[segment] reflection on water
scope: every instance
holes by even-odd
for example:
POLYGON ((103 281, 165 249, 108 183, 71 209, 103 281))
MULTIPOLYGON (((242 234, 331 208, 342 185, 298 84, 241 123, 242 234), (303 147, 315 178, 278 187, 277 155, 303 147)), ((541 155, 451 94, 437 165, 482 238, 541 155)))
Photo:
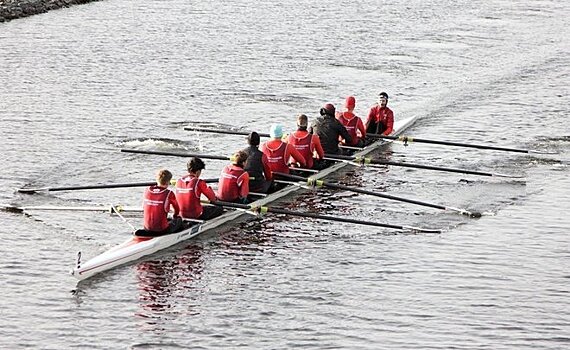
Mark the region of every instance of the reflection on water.
POLYGON ((139 292, 139 302, 140 310, 135 314, 149 324, 153 323, 152 319, 160 319, 163 315, 174 314, 185 314, 190 315, 200 312, 192 308, 193 302, 189 301, 184 305, 180 305, 180 297, 186 295, 194 295, 203 292, 198 284, 203 270, 203 247, 194 243, 183 249, 181 253, 158 260, 150 260, 136 264, 137 283, 139 292))

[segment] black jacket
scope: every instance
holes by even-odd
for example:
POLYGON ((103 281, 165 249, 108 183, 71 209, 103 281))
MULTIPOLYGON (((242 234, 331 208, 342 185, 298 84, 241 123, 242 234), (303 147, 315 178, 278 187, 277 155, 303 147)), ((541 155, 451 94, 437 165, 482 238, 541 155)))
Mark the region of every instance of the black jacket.
POLYGON ((339 154, 340 150, 338 146, 339 142, 339 136, 346 140, 349 145, 352 141, 352 139, 345 127, 336 119, 328 114, 317 118, 309 131, 319 136, 324 152, 331 154, 339 154))

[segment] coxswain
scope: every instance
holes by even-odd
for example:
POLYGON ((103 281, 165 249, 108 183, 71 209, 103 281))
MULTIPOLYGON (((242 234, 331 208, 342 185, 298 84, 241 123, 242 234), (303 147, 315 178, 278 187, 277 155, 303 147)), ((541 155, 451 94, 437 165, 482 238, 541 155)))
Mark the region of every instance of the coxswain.
POLYGON ((231 158, 231 163, 223 168, 220 176, 217 193, 217 196, 219 200, 230 202, 247 203, 248 199, 247 198, 249 194, 249 174, 244 168, 248 156, 246 152, 242 151, 237 151, 231 158))
POLYGON ((353 142, 349 143, 345 140, 341 140, 344 145, 356 147, 364 147, 364 139, 366 135, 366 129, 362 121, 362 119, 354 114, 355 104, 355 98, 352 96, 348 96, 345 101, 345 110, 342 112, 337 114, 336 118, 341 122, 351 136, 353 142))
POLYGON ((387 107, 388 99, 388 94, 385 92, 381 92, 378 97, 378 103, 372 106, 368 114, 367 120, 365 124, 367 133, 375 134, 388 135, 392 132, 393 128, 394 118, 393 111, 387 107))
POLYGON ((314 159, 321 160, 324 158, 324 152, 318 135, 309 133, 307 129, 308 125, 308 119, 306 115, 302 114, 297 117, 297 124, 298 130, 288 136, 288 144, 293 145, 305 159, 307 168, 314 168, 315 163, 314 159))
POLYGON ((339 139, 344 139, 348 144, 352 143, 352 138, 345 127, 335 118, 335 107, 330 103, 326 103, 320 110, 320 115, 313 124, 310 131, 319 136, 323 150, 327 154, 340 154, 341 152, 338 146, 339 142, 339 139))
POLYGON ((182 177, 177 180, 175 193, 180 209, 181 218, 207 220, 215 217, 221 215, 223 211, 222 207, 216 206, 202 206, 201 201, 201 195, 204 194, 209 201, 216 201, 216 197, 215 193, 212 189, 204 180, 200 179, 201 171, 206 168, 204 163, 200 158, 194 157, 188 161, 187 166, 188 174, 182 177))
POLYGON ((281 125, 277 124, 273 124, 270 129, 270 134, 271 140, 267 141, 261 146, 261 150, 267 157, 271 173, 278 172, 289 174, 289 164, 291 157, 302 168, 306 167, 306 162, 304 158, 295 147, 283 141, 282 142, 283 133, 283 129, 281 125))
POLYGON ((168 187, 172 178, 172 173, 164 168, 158 171, 156 178, 156 184, 145 189, 143 201, 144 230, 137 230, 134 235, 143 236, 158 236, 171 233, 176 232, 182 229, 183 223, 179 215, 179 205, 174 193, 168 187), (172 208, 174 212, 172 219, 168 219, 168 214, 172 208))
POLYGON ((248 172, 250 179, 249 185, 250 191, 255 192, 268 193, 271 186, 273 177, 268 161, 267 156, 259 150, 260 140, 260 135, 256 132, 251 132, 248 136, 247 140, 249 145, 246 149, 242 150, 247 154, 247 158, 244 169, 248 172))

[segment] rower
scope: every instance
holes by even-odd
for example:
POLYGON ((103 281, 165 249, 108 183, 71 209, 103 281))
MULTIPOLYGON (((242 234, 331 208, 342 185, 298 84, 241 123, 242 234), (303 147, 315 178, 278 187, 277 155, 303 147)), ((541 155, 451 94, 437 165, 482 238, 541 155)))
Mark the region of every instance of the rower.
POLYGON ((393 129, 394 118, 393 111, 387 107, 388 99, 388 94, 385 92, 381 92, 378 97, 378 103, 371 107, 365 124, 367 133, 370 133, 386 135, 390 135, 393 129))
POLYGON ((203 169, 205 169, 205 164, 199 157, 193 157, 188 161, 187 166, 188 174, 178 179, 176 183, 176 198, 180 207, 180 214, 182 218, 206 220, 219 216, 223 213, 222 207, 216 206, 202 206, 201 201, 201 195, 203 194, 207 197, 209 201, 216 201, 216 196, 211 187, 209 187, 205 181, 199 178, 203 169))
POLYGON ((252 192, 268 193, 271 186, 273 177, 269 165, 267 156, 258 149, 260 142, 260 135, 256 132, 251 132, 248 136, 247 140, 248 140, 249 147, 243 150, 247 155, 247 159, 244 168, 249 174, 250 178, 249 187, 252 192))
POLYGON ((164 168, 158 171, 156 178, 156 184, 145 189, 143 201, 144 230, 139 230, 135 231, 135 235, 140 236, 159 236, 176 232, 182 229, 183 223, 179 215, 179 206, 175 195, 168 187, 172 178, 172 173, 164 168), (171 208, 174 210, 173 218, 168 220, 168 214, 171 208))
POLYGON ((306 115, 302 114, 297 117, 297 122, 298 130, 288 136, 288 144, 293 145, 305 159, 307 168, 319 168, 314 160, 315 157, 318 160, 322 160, 324 156, 324 152, 318 135, 309 133, 307 130, 308 123, 308 119, 306 115))
POLYGON ((341 152, 338 146, 339 139, 343 139, 348 143, 352 143, 352 138, 345 127, 335 118, 335 107, 330 103, 326 103, 320 110, 320 116, 313 124, 310 131, 319 136, 324 152, 328 154, 340 154, 341 152))
POLYGON ((366 129, 360 117, 356 116, 353 111, 355 107, 355 98, 352 96, 348 96, 345 101, 345 108, 344 112, 338 113, 336 117, 346 129, 351 136, 353 142, 349 143, 345 140, 341 140, 344 145, 356 147, 364 147, 364 140, 366 133, 366 129))
POLYGON ((237 151, 231 158, 231 163, 223 168, 218 185, 217 197, 222 201, 244 203, 244 204, 248 202, 249 188, 249 173, 243 169, 248 156, 244 151, 237 151))
POLYGON ((277 124, 273 124, 270 129, 270 134, 271 140, 267 141, 261 146, 261 150, 267 157, 270 169, 273 172, 289 173, 289 162, 291 158, 298 163, 300 167, 305 167, 306 163, 305 159, 301 153, 293 146, 287 143, 282 141, 283 133, 282 125, 277 124))

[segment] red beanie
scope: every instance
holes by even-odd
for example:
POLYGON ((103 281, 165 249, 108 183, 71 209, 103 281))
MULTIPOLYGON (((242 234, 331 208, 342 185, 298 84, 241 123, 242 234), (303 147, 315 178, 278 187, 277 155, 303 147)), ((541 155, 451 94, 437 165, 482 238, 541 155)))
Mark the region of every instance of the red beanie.
POLYGON ((351 109, 355 108, 355 98, 352 96, 348 96, 345 101, 345 107, 349 109, 351 109))

